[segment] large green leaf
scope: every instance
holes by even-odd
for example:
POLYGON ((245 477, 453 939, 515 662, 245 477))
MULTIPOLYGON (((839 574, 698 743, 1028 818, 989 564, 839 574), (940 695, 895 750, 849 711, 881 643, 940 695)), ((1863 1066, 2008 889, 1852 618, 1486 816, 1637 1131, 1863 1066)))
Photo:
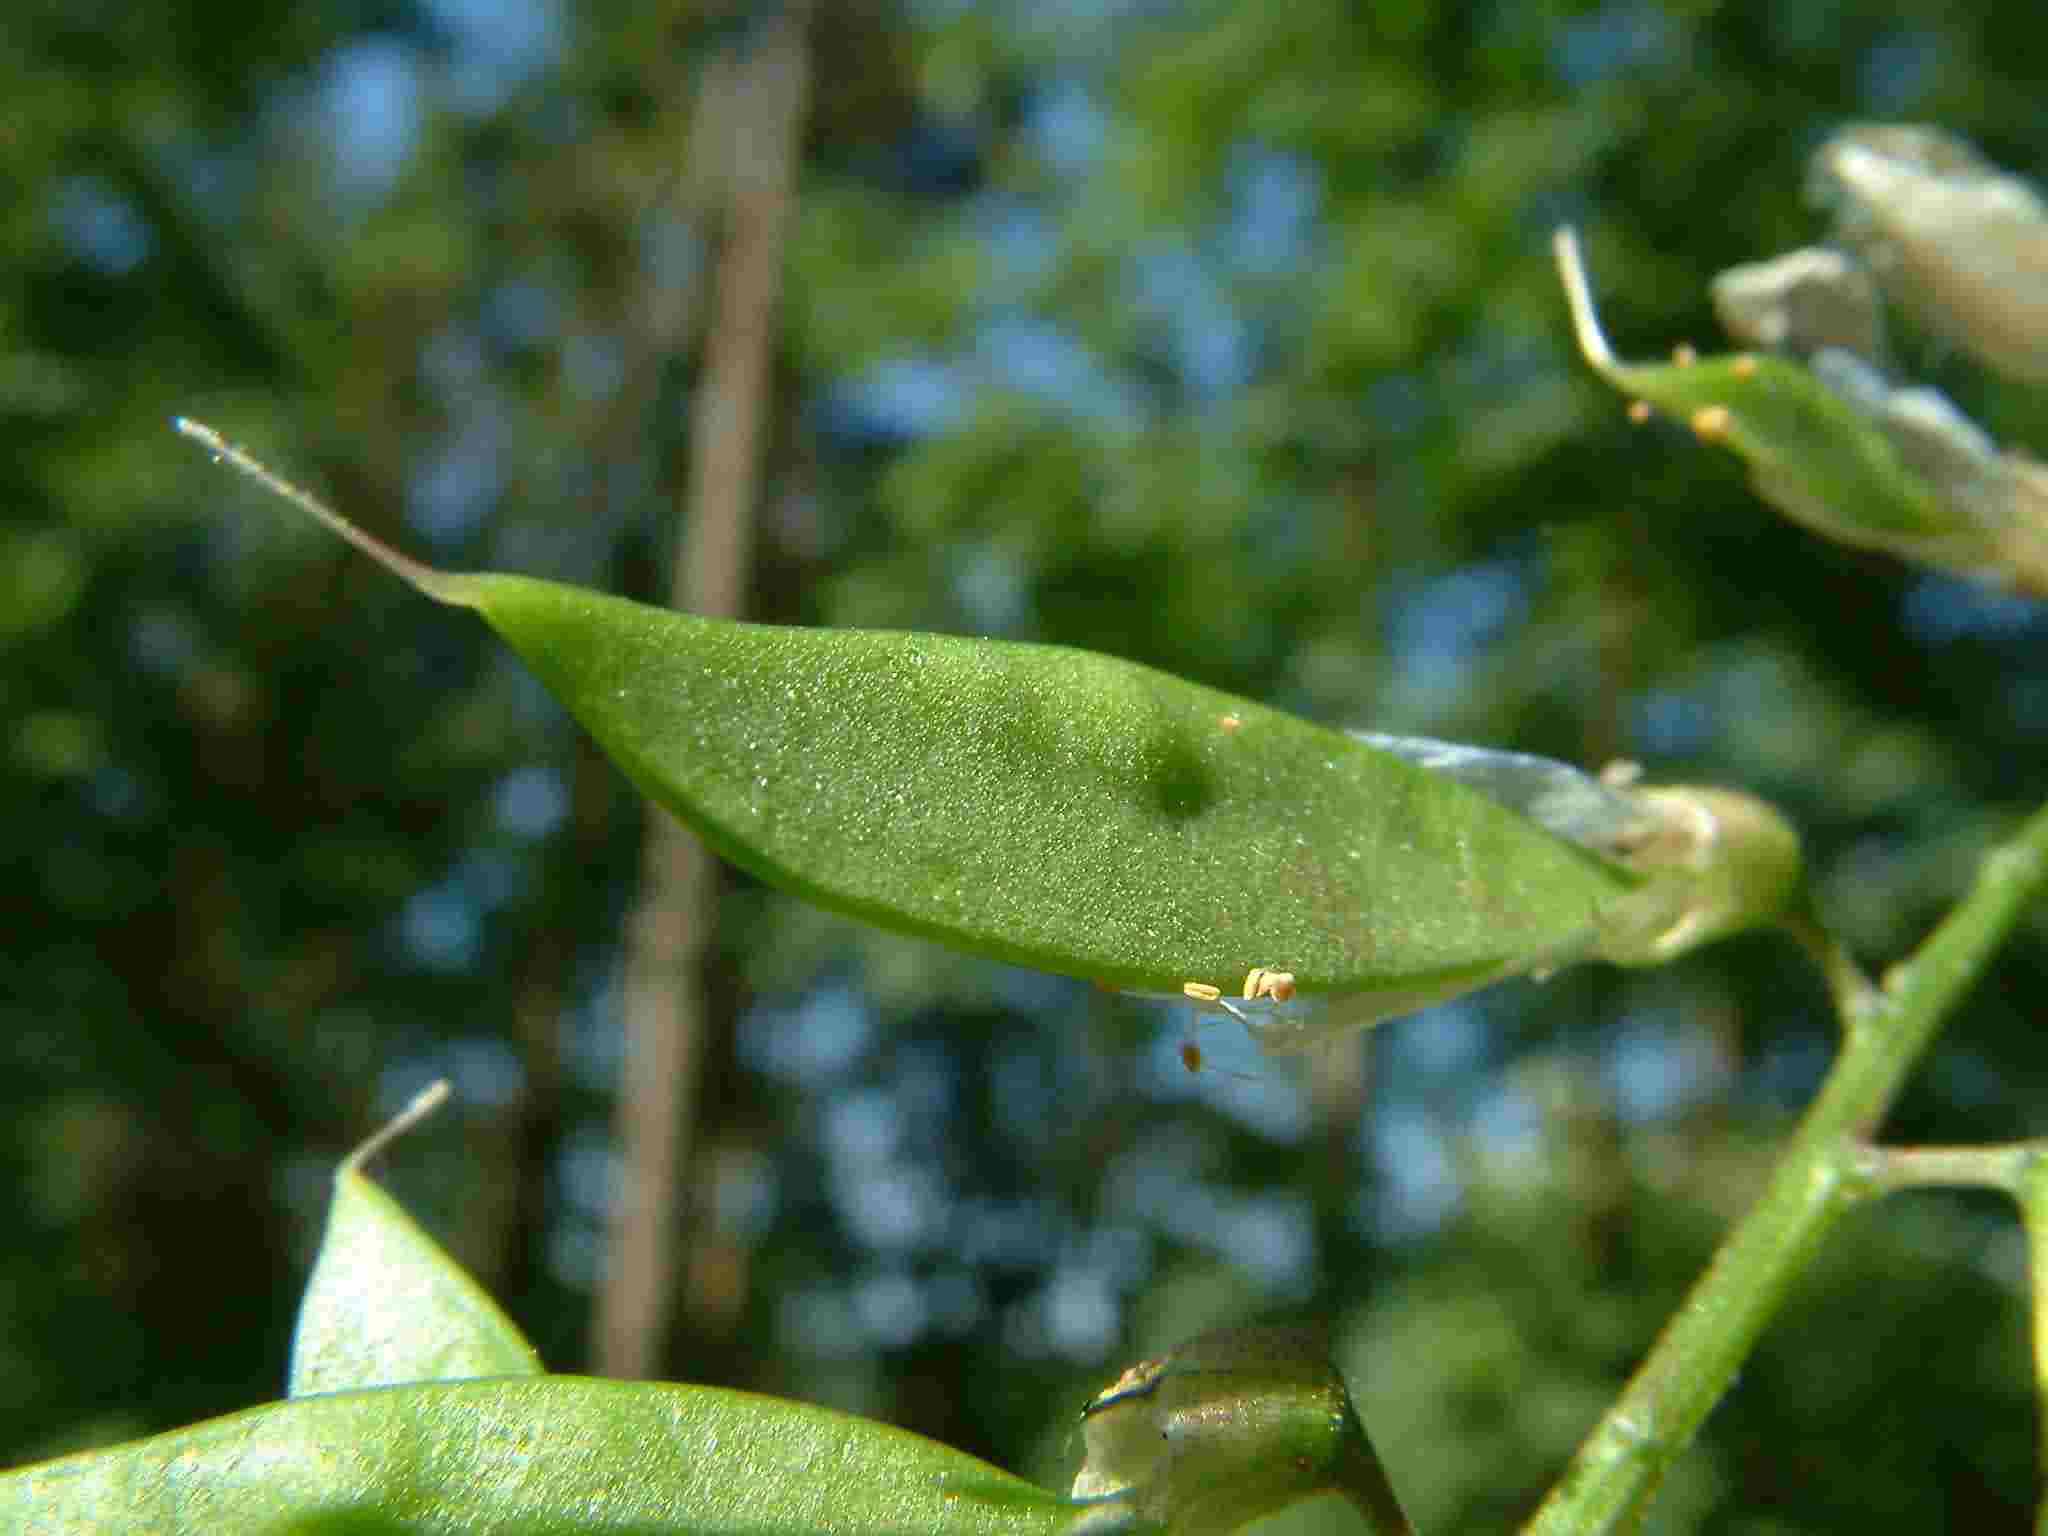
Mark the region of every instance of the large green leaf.
POLYGON ((568 1536, 572 1533, 833 1533, 837 1536, 1049 1536, 1074 1516, 1070 1502, 977 1460, 907 1432, 826 1409, 717 1388, 552 1377, 427 1383, 318 1396, 260 1407, 129 1445, 69 1457, 0 1475, 0 1530, 69 1536, 133 1530, 159 1536, 310 1536, 492 1532, 494 1536, 568 1536))
POLYGON ((362 1164, 446 1095, 446 1084, 436 1084, 395 1121, 346 1158, 337 1173, 326 1229, 301 1307, 292 1347, 290 1393, 292 1397, 414 1381, 541 1374, 542 1365, 531 1345, 485 1290, 364 1173, 362 1164))
POLYGON ((1177 994, 1190 982, 1234 993, 1256 967, 1289 971, 1300 994, 1383 1001, 1379 1014, 1589 952, 1602 908, 1632 886, 1634 877, 1455 781, 1302 719, 1121 660, 1057 647, 901 633, 769 627, 710 620, 516 575, 440 573, 394 553, 202 428, 185 427, 440 601, 477 610, 522 655, 636 784, 734 862, 773 884, 858 918, 998 958, 1132 990, 1177 994))

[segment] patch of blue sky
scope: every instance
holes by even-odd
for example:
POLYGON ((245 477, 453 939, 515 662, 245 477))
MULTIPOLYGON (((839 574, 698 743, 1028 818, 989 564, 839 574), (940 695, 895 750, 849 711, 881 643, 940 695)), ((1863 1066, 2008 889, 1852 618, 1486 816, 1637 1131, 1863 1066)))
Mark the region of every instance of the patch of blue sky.
POLYGON ((933 1330, 949 1334, 963 1334, 973 1331, 987 1318, 988 1299, 979 1279, 972 1271, 958 1265, 949 1265, 931 1274, 924 1283, 924 1295, 930 1310, 933 1330))
POLYGON ((1468 1080, 1481 1069, 1489 1057, 1488 1005, 1479 998, 1467 997, 1438 1005, 1417 1015, 1406 1027, 1386 1032, 1375 1042, 1382 1071, 1390 1082, 1415 1083, 1419 1092, 1439 1102, 1446 1086, 1468 1080))
POLYGON ((704 235, 697 222, 664 203, 651 211, 640 221, 636 230, 638 254, 642 273, 652 283, 666 291, 692 290, 702 279, 707 257, 704 235))
POLYGON ((804 1358, 849 1360, 868 1352, 871 1346, 859 1322, 850 1291, 830 1286, 785 1290, 777 1302, 776 1332, 781 1348, 804 1358))
POLYGON ((957 545, 947 551, 945 562, 949 592, 969 631, 990 637, 1020 634, 1032 617, 1032 603, 1024 565, 1016 556, 992 541, 980 540, 957 545))
POLYGON ((1313 1287, 1317 1248, 1313 1207, 1306 1193, 1269 1191, 1230 1200, 1221 1212, 1213 1244, 1268 1295, 1299 1298, 1313 1287))
POLYGON ((1038 1040, 1013 1038, 1013 1043, 997 1047, 987 1069, 989 1098, 998 1129, 1006 1140, 1025 1145, 1040 1145, 1054 1140, 1060 1124, 1058 1117, 1060 1083, 1046 1045, 1038 1040))
POLYGON ((1519 1166, 1532 1169, 1544 1167, 1544 1119, 1540 1106, 1511 1078, 1491 1078, 1474 1101, 1466 1132, 1487 1161, 1500 1166, 1519 1166))
POLYGON ((837 1095, 826 1108, 821 1124, 821 1142, 828 1162, 856 1173, 870 1172, 885 1165, 897 1156, 903 1121, 893 1095, 882 1089, 869 1087, 837 1095))
POLYGON ((1685 32, 1662 7, 1637 0, 1620 0, 1557 27, 1550 45, 1550 64, 1560 82, 1575 88, 1621 78, 1668 78, 1682 66, 1685 50, 1685 32))
POLYGON ((398 918, 399 938, 408 958, 421 969, 444 973, 458 973, 473 969, 480 957, 482 942, 482 914, 478 904, 459 879, 449 879, 416 893, 407 901, 398 918))
POLYGON ((1062 1245, 1062 1263, 1077 1263, 1105 1275, 1113 1286, 1124 1291, 1134 1290, 1149 1282, 1154 1270, 1155 1246, 1152 1234, 1139 1224, 1111 1222, 1070 1236, 1062 1245))
POLYGON ((67 176, 56 183, 50 200, 48 213, 49 225, 73 256, 97 273, 115 278, 131 273, 148 259, 154 248, 154 234, 144 216, 103 179, 93 174, 67 176))
POLYGON ((1426 725, 1451 701, 1466 694, 1473 670, 1525 615, 1531 578, 1526 561, 1496 559, 1463 565, 1425 579, 1397 578, 1386 584, 1381 611, 1392 688, 1398 708, 1389 705, 1389 717, 1418 728, 1426 725))
POLYGON ((1157 0, 985 0, 983 9, 992 13, 999 27, 1008 38, 1026 52, 1050 54, 1053 58, 1105 65, 1114 55, 1119 39, 1119 26, 1127 17, 1157 8, 1157 0))
POLYGON ((947 1040, 899 1041, 895 1049, 889 1087, 899 1108, 905 1135, 918 1145, 936 1144, 943 1140, 956 1103, 960 1071, 953 1048, 947 1040))
POLYGON ((1353 1201, 1353 1219, 1366 1233, 1393 1241, 1416 1240, 1436 1233, 1457 1213, 1463 1190, 1446 1136, 1436 1116, 1419 1102, 1395 1102, 1380 1105, 1366 1123, 1367 1141, 1377 1179, 1363 1187, 1353 1201))
POLYGON ((1227 177, 1231 195, 1231 211, 1222 231, 1221 248, 1225 259, 1239 271, 1257 277, 1280 277, 1297 271, 1310 259, 1320 223, 1324 185, 1318 168, 1296 156, 1253 145, 1240 145, 1232 151, 1227 177))
POLYGON ((561 8, 549 0, 425 0, 425 11, 448 45, 443 90, 451 107, 478 117, 498 109, 518 90, 555 64, 564 44, 566 28, 561 8))
POLYGON ((565 1138, 555 1166, 555 1182, 559 1196, 572 1212, 594 1220, 600 1219, 610 1210, 623 1175, 619 1155, 609 1136, 592 1123, 572 1129, 565 1138))
POLYGON ((398 940, 409 959, 423 969, 451 975, 474 969, 481 959, 485 917, 520 897, 528 884, 524 862, 488 851, 470 854, 442 880, 413 894, 397 918, 398 940))
POLYGON ((874 1010, 864 994, 836 982, 810 990, 794 1005, 758 1003, 740 1017, 737 1033, 738 1052, 743 1063, 755 1071, 804 1086, 819 1087, 849 1072, 864 1059, 875 1042, 874 1010))
POLYGON ((1139 1062, 1139 1087, 1149 1097, 1164 1102, 1191 1101, 1204 1103, 1225 1117, 1276 1144, 1297 1145, 1308 1132, 1310 1118, 1301 1059, 1270 1056, 1260 1052, 1241 1027, 1225 1022, 1210 1028, 1198 1027, 1209 1022, 1190 1008, 1171 1006, 1160 1009, 1161 1019, 1139 1062), (1183 1052, 1191 1043, 1199 1053, 1199 1068, 1191 1070, 1183 1052))
POLYGON ((1063 1222, 1051 1203, 1043 1198, 997 1199, 982 1197, 960 1201, 950 1210, 952 1224, 946 1240, 952 1257, 971 1267, 1020 1269, 1044 1264, 1054 1247, 1063 1222))
POLYGON ((567 392, 577 404, 588 407, 602 405, 615 399, 626 383, 626 364, 623 349, 614 337, 578 329, 564 337, 560 357, 563 383, 567 392))
POLYGON ((478 848, 465 856, 455 871, 455 877, 472 901, 485 913, 495 912, 519 900, 529 888, 529 866, 523 858, 488 848, 478 848))
POLYGON ((443 403, 455 407, 474 400, 489 386, 490 364, 481 336, 472 328, 463 324, 442 325, 424 337, 419 345, 419 364, 422 375, 443 403))
POLYGON ((347 43, 328 53, 315 87, 314 106, 319 142, 327 148, 327 171, 337 210, 344 218, 357 217, 383 203, 397 185, 417 149, 422 124, 421 65, 417 51, 401 39, 377 33, 347 43))
POLYGON ((1921 644, 1933 650, 1966 639, 1983 640, 2009 645, 2017 640, 2032 649, 2048 638, 2048 618, 2037 600, 1950 576, 1929 574, 1915 581, 1903 594, 1901 613, 1907 628, 1921 644))
POLYGON ((865 1277, 853 1286, 850 1296, 853 1318, 874 1346, 885 1349, 908 1347, 929 1329, 932 1313, 922 1285, 901 1270, 891 1269, 865 1277))
POLYGON ((1118 1339, 1122 1322, 1120 1298, 1104 1273, 1076 1265, 1061 1265, 1031 1305, 1029 1320, 1022 1318, 1012 1334, 1028 1353, 1057 1355, 1080 1363, 1104 1359, 1118 1339))
POLYGON ((1711 1042, 1700 1031, 1686 1027, 1681 1010, 1668 1007, 1634 1013, 1622 1023, 1604 1055, 1603 1070, 1611 1094, 1622 1117, 1638 1123, 1665 1120, 1709 1098, 1717 1097, 1725 1086, 1725 1073, 1711 1042))
POLYGON ((977 296, 979 302, 992 306, 1021 303, 1033 298, 1055 270, 1059 249, 1057 237, 1043 209, 1028 201, 1002 192, 989 192, 976 199, 968 218, 988 257, 977 296))
POLYGON ((1856 77, 1857 96, 1862 111, 1871 115, 1888 117, 1914 114, 1941 84, 1952 51, 1946 39, 1938 32, 1926 28, 1900 26, 1885 31, 1865 49, 1857 60, 1856 77))
POLYGON ((503 459, 497 433, 480 421, 472 421, 443 439, 423 457, 408 486, 407 503, 408 522, 424 536, 437 542, 454 541, 475 531, 503 489, 503 459))
POLYGON ((1768 795, 1770 781, 1826 775, 1841 767, 1818 746, 1808 727, 1792 723, 1812 720, 1820 685, 1779 656, 1745 643, 1732 643, 1713 652, 1682 687, 1651 691, 1630 700, 1625 716, 1629 752, 1643 756, 1715 756, 1714 774, 1730 777, 1768 795))
POLYGON ((1638 693, 1629 700, 1623 715, 1629 751, 1650 758, 1687 757, 1700 755, 1710 748, 1719 735, 1719 727, 1709 703, 1694 690, 1682 688, 1657 688, 1638 693))
POLYGON ((1033 398, 1082 418, 1104 422, 1112 427, 1134 429, 1142 425, 1146 414, 1134 394, 1104 366, 1090 348, 1058 326, 1038 318, 1018 315, 998 317, 978 331, 972 347, 976 371, 994 387, 1033 398))
POLYGON ((1762 1042, 1759 1062, 1746 1076, 1747 1087, 1767 1106, 1787 1112, 1800 1110, 1810 1102, 1832 1063, 1833 1050, 1829 1038, 1817 1032, 1773 1034, 1762 1042))
POLYGON ((502 344, 524 348, 537 347, 555 338, 559 323, 559 305, 555 294, 542 284, 521 280, 509 280, 492 285, 483 298, 481 315, 486 332, 502 344))
POLYGON ((831 390, 824 406, 829 425, 840 434, 860 439, 909 442, 954 429, 964 421, 973 398, 973 385, 959 367, 928 356, 901 356, 870 364, 831 390))
POLYGON ((1062 74, 1033 96, 1024 116, 1019 138, 1057 177, 1078 178, 1094 168, 1101 159, 1108 133, 1108 120, 1086 85, 1072 74, 1062 74))
POLYGON ((1151 241, 1127 263, 1126 307, 1139 321, 1163 337, 1184 391, 1197 403, 1212 402, 1238 392, 1250 378, 1254 351, 1248 327, 1224 291, 1186 238, 1151 241))
POLYGON ((525 1088, 525 1072, 517 1055, 505 1040, 486 1036, 464 1036, 441 1044, 437 1053, 456 1098, 465 1105, 501 1109, 515 1104, 525 1088))
POLYGON ((934 1167, 926 1164, 898 1162, 864 1166, 837 1161, 829 1167, 827 1182, 841 1225, 855 1242, 872 1252, 905 1255, 936 1248, 950 1224, 952 1197, 934 1167))
POLYGON ((1163 1129, 1128 1149, 1107 1171, 1103 1186, 1104 1219, 1128 1222, 1134 1218, 1176 1241, 1220 1254, 1271 1295, 1298 1295, 1310 1285, 1316 1252, 1313 1212, 1305 1194, 1272 1192, 1243 1193, 1211 1183, 1200 1171, 1213 1161, 1208 1142, 1178 1126, 1163 1129))

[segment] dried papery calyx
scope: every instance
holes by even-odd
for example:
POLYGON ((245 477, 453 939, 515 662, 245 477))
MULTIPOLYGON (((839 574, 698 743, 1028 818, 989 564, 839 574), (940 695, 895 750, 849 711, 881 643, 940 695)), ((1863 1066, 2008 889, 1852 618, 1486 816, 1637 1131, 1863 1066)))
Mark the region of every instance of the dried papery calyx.
POLYGON ((1762 262, 1741 264, 1718 274, 1709 287, 1716 314, 1729 336, 1740 345, 1806 356, 1823 348, 1844 349, 1877 364, 1886 356, 1882 302, 1872 275, 1846 252, 1828 247, 1808 247, 1762 262))
POLYGON ((1599 955, 1621 965, 1659 965, 1707 942, 1779 920, 1795 905, 1802 878, 1801 847, 1796 831, 1773 807, 1743 792, 1705 786, 1652 786, 1631 791, 1645 822, 1627 841, 1609 850, 1625 865, 1646 878, 1644 885, 1606 910, 1599 931, 1599 955))
POLYGON ((1861 255, 1884 288, 1937 336, 1957 343, 1991 368, 2019 380, 2048 381, 2048 206, 2029 183, 1996 167, 1956 136, 1927 125, 1862 124, 1843 129, 1816 151, 1812 164, 1816 189, 1835 208, 1840 236, 1861 255))
POLYGON ((1642 878, 1639 887, 1602 909, 1589 951, 1616 964, 1662 964, 1706 942, 1780 919, 1797 896, 1802 866, 1798 834, 1777 811, 1751 795, 1714 787, 1639 785, 1634 767, 1596 777, 1563 763, 1531 754, 1495 751, 1425 738, 1364 735, 1374 746, 1454 777, 1642 878))

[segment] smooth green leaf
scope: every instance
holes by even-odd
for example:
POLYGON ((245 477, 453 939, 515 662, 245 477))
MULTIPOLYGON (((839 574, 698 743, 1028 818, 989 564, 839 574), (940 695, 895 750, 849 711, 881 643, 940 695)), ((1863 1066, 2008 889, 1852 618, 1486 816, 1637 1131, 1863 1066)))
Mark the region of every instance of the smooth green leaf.
POLYGON ((568 1536, 572 1533, 832 1533, 836 1536, 1050 1536, 1074 1516, 1068 1501, 961 1453, 901 1430, 819 1407, 718 1388, 553 1377, 427 1383, 326 1395, 260 1407, 129 1445, 77 1455, 0 1475, 0 1530, 83 1536, 119 1529, 163 1536, 360 1536, 490 1532, 494 1536, 568 1536))
POLYGON ((540 1374, 544 1367, 530 1344, 484 1289, 362 1171, 365 1161, 445 1097, 446 1084, 438 1084, 344 1161, 337 1173, 326 1229, 301 1307, 293 1342, 289 1391, 293 1397, 405 1382, 540 1374))
POLYGON ((1178 1536, 1218 1536, 1319 1493, 1336 1492, 1350 1500, 1375 1536, 1402 1536, 1411 1529, 1354 1409, 1345 1383, 1314 1335, 1301 1329, 1246 1328, 1217 1331, 1192 1340, 1162 1357, 1131 1367, 1083 1409, 1084 1461, 1073 1482, 1073 1497, 1096 1505, 1076 1530, 1117 1529, 1132 1521, 1158 1524, 1178 1536))
POLYGON ((638 786, 734 862, 774 885, 874 923, 980 953, 1121 988, 1177 995, 1191 981, 1232 993, 1259 966, 1290 972, 1300 995, 1383 999, 1382 1013, 1587 953, 1602 907, 1633 886, 1633 877, 1459 784, 1305 720, 1118 659, 1056 647, 902 633, 778 628, 703 619, 522 576, 440 573, 396 555, 202 428, 185 428, 441 601, 475 609, 510 642, 638 786))

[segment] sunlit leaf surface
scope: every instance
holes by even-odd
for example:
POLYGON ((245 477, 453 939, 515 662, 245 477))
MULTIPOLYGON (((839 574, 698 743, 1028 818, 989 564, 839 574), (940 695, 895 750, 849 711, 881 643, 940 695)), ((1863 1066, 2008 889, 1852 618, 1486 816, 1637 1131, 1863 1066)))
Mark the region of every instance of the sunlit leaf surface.
POLYGON ((712 1388, 545 1377, 532 1379, 430 1383, 327 1395, 260 1407, 134 1444, 41 1464, 0 1476, 0 1529, 66 1536, 120 1529, 170 1536, 265 1536, 269 1533, 521 1533, 832 1533, 849 1536, 916 1531, 941 1536, 1048 1536, 1073 1515, 1066 1500, 970 1457, 906 1432, 827 1409, 712 1388))
POLYGON ((1258 966, 1289 971, 1301 995, 1426 1000, 1585 953, 1601 907, 1632 886, 1632 877, 1460 783, 1285 713, 1110 657, 1055 647, 904 633, 768 627, 704 619, 522 576, 441 573, 394 554, 295 489, 269 482, 436 599, 476 610, 513 645, 637 785, 733 861, 775 885, 874 923, 1015 963, 1169 996, 1191 981, 1233 994, 1258 966))

